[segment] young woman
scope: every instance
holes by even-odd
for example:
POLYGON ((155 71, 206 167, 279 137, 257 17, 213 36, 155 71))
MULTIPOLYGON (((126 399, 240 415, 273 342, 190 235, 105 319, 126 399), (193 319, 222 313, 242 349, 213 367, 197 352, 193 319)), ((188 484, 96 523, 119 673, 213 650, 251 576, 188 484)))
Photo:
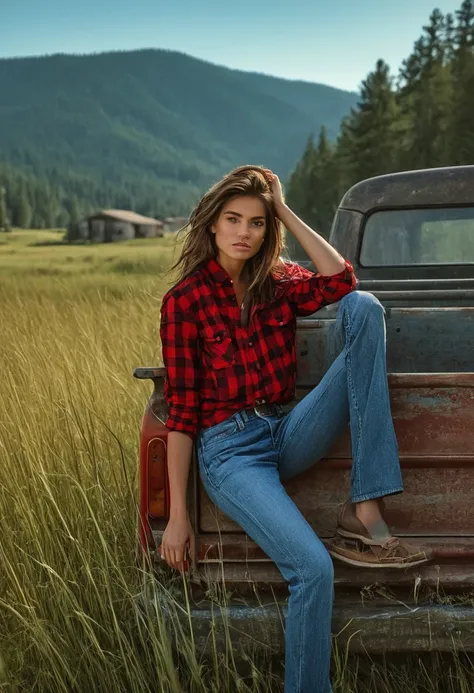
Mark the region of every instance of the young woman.
POLYGON ((161 337, 167 376, 164 393, 170 410, 167 420, 171 513, 161 546, 162 558, 171 566, 182 570, 186 544, 194 555, 194 537, 185 501, 192 446, 196 445, 200 474, 209 497, 251 537, 276 564, 290 586, 286 625, 285 693, 329 693, 330 687, 331 616, 333 593, 333 568, 330 555, 286 492, 281 483, 315 464, 350 422, 353 460, 350 501, 343 506, 338 519, 338 537, 331 555, 354 565, 403 567, 426 561, 427 555, 393 537, 383 519, 382 496, 402 492, 401 474, 387 388, 384 309, 374 295, 354 290, 357 282, 350 262, 296 216, 284 202, 279 178, 267 169, 247 165, 229 173, 206 193, 191 215, 183 252, 175 266, 181 269, 180 281, 162 298, 161 337), (280 407, 294 398, 296 362, 295 340, 296 316, 306 316, 335 301, 339 301, 334 336, 341 350, 319 384, 287 414, 280 407), (283 249, 282 224, 295 236, 318 270, 317 274, 279 258, 283 249))

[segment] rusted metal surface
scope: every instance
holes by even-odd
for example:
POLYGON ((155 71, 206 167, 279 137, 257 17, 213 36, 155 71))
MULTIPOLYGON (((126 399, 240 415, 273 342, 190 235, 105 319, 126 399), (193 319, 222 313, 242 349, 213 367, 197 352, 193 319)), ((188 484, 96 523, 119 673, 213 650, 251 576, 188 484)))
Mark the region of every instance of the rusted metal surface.
POLYGON ((154 388, 148 403, 148 409, 159 422, 164 423, 167 417, 167 405, 164 399, 164 382, 166 375, 166 368, 162 367, 144 367, 140 368, 136 368, 133 374, 136 379, 151 379, 153 382, 154 388))
POLYGON ((387 313, 386 323, 387 335, 387 368, 389 373, 413 373, 434 372, 451 374, 457 372, 474 372, 474 309, 470 307, 460 308, 391 308, 387 313))
MULTIPOLYGON (((468 652, 474 651, 474 623, 471 606, 431 605, 407 605, 396 601, 378 600, 366 602, 341 598, 337 600, 333 611, 332 630, 340 647, 348 647, 352 653, 376 653, 462 650, 468 652)), ((281 654, 284 650, 284 623, 287 613, 287 604, 271 597, 260 603, 235 604, 228 606, 219 606, 203 599, 196 608, 190 608, 190 619, 187 611, 178 610, 166 600, 161 590, 149 590, 140 595, 141 604, 152 614, 159 610, 170 630, 171 642, 175 642, 176 619, 181 619, 185 633, 192 626, 194 650, 200 655, 212 653, 215 646, 223 652, 230 646, 235 657, 243 657, 257 649, 270 655, 281 654)))
POLYGON ((424 388, 446 388, 450 390, 461 388, 469 388, 474 389, 474 372, 460 372, 454 373, 442 372, 402 373, 388 373, 388 382, 390 389, 401 388, 417 391, 424 388))
POLYGON ((474 649, 474 622, 471 605, 463 606, 434 605, 408 606, 400 604, 383 604, 379 606, 339 604, 335 608, 333 620, 333 632, 339 633, 339 645, 349 645, 351 652, 385 653, 390 652, 451 651, 459 649, 471 653, 474 649))
MULTIPOLYGON (((472 510, 472 490, 474 483, 474 460, 471 467, 432 468, 428 466, 404 470, 405 493, 386 499, 386 519, 394 533, 409 536, 457 535, 462 536, 474 536, 474 514, 472 510)), ((285 484, 287 491, 318 535, 326 538, 334 536, 338 507, 350 496, 350 470, 328 467, 316 467, 285 484)), ((240 532, 238 525, 221 513, 207 498, 205 491, 201 489, 200 533, 215 532, 218 528, 222 532, 240 532)))
MULTIPOLYGON (((429 305, 445 301, 450 301, 452 305, 462 305, 467 306, 471 305, 474 297, 474 289, 453 289, 448 294, 444 289, 430 290, 425 291, 421 300, 419 294, 415 291, 407 289, 403 290, 389 290, 374 288, 371 292, 383 303, 395 301, 400 305, 406 305, 407 303, 414 302, 420 303, 420 300, 429 305)), ((365 290, 360 286, 361 290, 365 290)))
POLYGON ((166 375, 166 368, 162 367, 140 367, 134 369, 133 376, 138 379, 148 379, 161 378, 163 379, 166 375))
MULTIPOLYGON (((418 374, 390 374, 389 379, 392 413, 404 475, 405 493, 387 499, 387 520, 394 533, 410 536, 455 535, 474 536, 474 513, 472 509, 472 489, 474 485, 474 373, 418 374)), ((350 496, 351 444, 348 428, 324 458, 303 474, 285 483, 285 488, 319 536, 330 537, 334 535, 338 507, 350 496)), ((199 483, 199 528, 202 533, 219 531, 239 533, 239 527, 220 512, 208 498, 203 487, 199 483)))
MULTIPOLYGON (((474 372, 474 307, 460 308, 404 308, 392 307, 386 309, 387 361, 387 369, 389 373, 439 373, 474 372)), ((334 326, 335 308, 325 311, 326 319, 301 320, 298 324, 296 343, 298 360, 297 365, 297 400, 318 383, 338 353, 332 344, 331 335, 334 326)))
POLYGON ((351 210, 366 214, 376 209, 466 205, 473 203, 474 178, 474 166, 460 166, 434 169, 429 169, 396 173, 379 176, 359 182, 347 191, 340 203, 339 207, 344 209, 351 210))
MULTIPOLYGON (((421 297, 420 291, 433 291, 433 283, 431 279, 418 278, 420 279, 407 279, 403 280, 397 279, 385 279, 383 288, 387 291, 405 291, 407 287, 412 291, 416 291, 418 297, 421 297)), ((448 277, 450 278, 439 280, 436 284, 443 296, 447 291, 460 290, 471 290, 474 285, 474 278, 460 278, 448 277)), ((368 291, 377 291, 380 287, 380 281, 373 279, 366 279, 363 283, 363 290, 368 291)), ((437 306, 434 310, 438 310, 437 306)))
MULTIPOLYGON (((229 534, 216 533, 202 536, 199 543, 198 560, 205 562, 212 562, 229 561, 235 563, 250 563, 270 560, 257 544, 246 536, 244 540, 238 533, 229 534)), ((474 537, 454 536, 434 536, 420 537, 416 535, 411 535, 413 541, 432 552, 433 561, 443 563, 456 561, 463 562, 474 560, 474 537)), ((361 572, 366 577, 374 574, 373 570, 354 571, 353 567, 348 567, 336 561, 336 565, 340 567, 344 574, 351 575, 361 572)), ((385 570, 377 570, 376 575, 393 576, 395 571, 389 569, 385 570)), ((432 568, 431 563, 416 569, 415 574, 421 569, 432 568)), ((474 580, 474 566, 471 570, 471 579, 474 580)), ((327 545, 330 540, 326 538, 325 542, 327 545)), ((399 571, 401 575, 405 571, 399 571)))
MULTIPOLYGON (((355 568, 334 560, 336 595, 365 592, 375 586, 385 586, 391 589, 399 588, 404 591, 405 600, 412 601, 415 592, 421 593, 427 589, 436 591, 440 594, 453 593, 472 593, 474 586, 474 570, 472 566, 472 559, 448 559, 442 560, 437 557, 431 563, 404 570, 355 568)), ((212 583, 216 582, 242 586, 248 584, 250 593, 254 585, 268 586, 282 595, 287 596, 288 587, 274 563, 264 556, 259 560, 237 561, 201 561, 198 565, 198 570, 205 582, 212 583)), ((424 542, 425 546, 434 545, 443 551, 443 546, 433 540, 424 542)), ((227 539, 224 539, 225 551, 227 547, 227 539)), ((452 546, 457 539, 453 537, 452 546)), ((468 549, 472 553, 472 545, 468 549)))

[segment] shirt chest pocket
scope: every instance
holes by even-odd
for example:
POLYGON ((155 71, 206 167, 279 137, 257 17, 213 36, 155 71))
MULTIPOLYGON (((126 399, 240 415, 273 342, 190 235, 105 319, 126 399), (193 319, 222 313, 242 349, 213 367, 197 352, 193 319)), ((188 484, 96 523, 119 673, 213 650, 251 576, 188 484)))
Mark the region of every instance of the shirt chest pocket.
POLYGON ((207 364, 213 368, 218 369, 226 368, 234 363, 235 359, 235 348, 229 334, 225 329, 210 326, 203 328, 202 333, 203 351, 207 364))
POLYGON ((226 329, 209 326, 204 328, 201 333, 202 339, 204 361, 210 374, 210 381, 213 392, 210 394, 218 401, 226 401, 231 400, 237 397, 239 384, 236 372, 236 357, 235 348, 231 338, 226 329))
POLYGON ((288 304, 284 303, 284 304, 269 307, 264 317, 264 325, 267 325, 273 329, 292 327, 295 320, 295 316, 291 308, 288 304))
POLYGON ((290 306, 286 303, 268 306, 261 319, 262 331, 264 338, 266 355, 261 373, 263 378, 273 382, 276 376, 283 389, 288 381, 294 374, 296 366, 295 340, 296 318, 290 306))

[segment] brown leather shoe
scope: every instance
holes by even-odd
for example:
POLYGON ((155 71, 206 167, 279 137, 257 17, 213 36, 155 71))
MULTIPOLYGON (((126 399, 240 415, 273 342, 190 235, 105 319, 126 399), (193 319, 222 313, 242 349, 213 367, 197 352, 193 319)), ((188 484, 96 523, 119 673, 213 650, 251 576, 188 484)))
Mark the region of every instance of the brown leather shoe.
POLYGON ((354 504, 347 502, 342 506, 338 516, 337 535, 332 545, 329 549, 329 553, 335 558, 351 565, 364 567, 379 568, 385 567, 398 568, 406 568, 424 563, 431 559, 429 553, 418 548, 396 537, 390 537, 385 540, 373 539, 364 525, 356 516, 354 504))

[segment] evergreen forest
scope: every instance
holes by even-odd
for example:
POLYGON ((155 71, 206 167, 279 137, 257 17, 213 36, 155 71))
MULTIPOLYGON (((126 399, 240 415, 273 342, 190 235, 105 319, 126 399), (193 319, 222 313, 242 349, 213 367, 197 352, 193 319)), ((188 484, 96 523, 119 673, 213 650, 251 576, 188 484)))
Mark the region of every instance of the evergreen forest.
POLYGON ((381 57, 362 83, 359 95, 315 84, 285 80, 223 68, 175 52, 151 50, 83 56, 63 56, 0 60, 0 229, 7 230, 10 226, 44 228, 60 227, 75 222, 85 214, 102 207, 126 208, 158 218, 189 213, 192 205, 210 183, 232 167, 245 163, 260 163, 274 169, 286 183, 286 201, 314 228, 328 236, 334 212, 344 192, 358 180, 394 171, 474 163, 474 0, 465 0, 454 14, 434 10, 397 75, 381 57))
POLYGON ((287 201, 307 223, 328 237, 335 210, 345 191, 356 182, 374 176, 398 171, 457 165, 474 164, 474 1, 465 0, 454 15, 434 10, 409 56, 404 61, 397 75, 392 75, 388 66, 382 58, 362 83, 358 103, 343 120, 338 137, 332 142, 323 126, 317 136, 309 136, 304 153, 290 176, 286 190, 287 201))

